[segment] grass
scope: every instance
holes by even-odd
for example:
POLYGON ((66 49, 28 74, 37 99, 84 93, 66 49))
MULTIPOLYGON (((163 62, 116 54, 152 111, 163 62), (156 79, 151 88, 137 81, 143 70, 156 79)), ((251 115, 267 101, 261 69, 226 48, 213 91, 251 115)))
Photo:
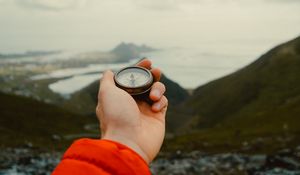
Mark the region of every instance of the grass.
POLYGON ((281 129, 277 129, 276 131, 271 131, 266 128, 259 128, 244 130, 237 130, 233 128, 219 127, 221 128, 216 128, 204 129, 196 131, 186 134, 178 136, 172 139, 166 139, 164 143, 162 151, 165 152, 175 152, 176 150, 180 150, 184 152, 188 152, 192 151, 197 150, 204 152, 212 153, 235 152, 251 154, 257 154, 261 153, 264 154, 268 154, 273 153, 281 149, 288 148, 293 148, 300 145, 300 140, 299 131, 285 131, 281 129))
POLYGON ((167 118, 176 118, 178 121, 177 137, 166 141, 164 146, 165 150, 174 150, 178 149, 189 150, 197 149, 214 152, 223 151, 243 151, 245 142, 250 144, 248 152, 272 152, 285 147, 292 147, 300 145, 300 139, 299 137, 300 129, 300 37, 276 47, 260 57, 259 59, 242 69, 232 74, 209 83, 196 89, 191 97, 183 104, 177 107, 177 111, 167 118))
POLYGON ((14 147, 23 146, 29 143, 33 144, 33 146, 45 149, 64 149, 73 141, 71 140, 64 139, 64 136, 71 134, 91 133, 96 134, 91 131, 84 131, 84 124, 97 123, 96 118, 93 118, 70 113, 56 106, 42 103, 31 99, 10 95, 0 93, 0 132, 1 132, 0 139, 1 147, 14 147), (54 135, 60 136, 61 140, 54 139, 54 135))

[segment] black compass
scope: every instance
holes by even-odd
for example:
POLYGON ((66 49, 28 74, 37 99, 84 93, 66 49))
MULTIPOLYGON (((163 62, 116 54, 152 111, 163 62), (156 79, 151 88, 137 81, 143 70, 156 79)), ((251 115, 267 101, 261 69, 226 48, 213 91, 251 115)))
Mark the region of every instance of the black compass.
POLYGON ((153 75, 152 74, 149 70, 142 67, 136 66, 130 66, 132 67, 127 67, 122 69, 115 74, 114 78, 116 85, 117 86, 122 89, 129 93, 130 95, 135 96, 144 94, 149 93, 149 92, 154 81, 153 75))

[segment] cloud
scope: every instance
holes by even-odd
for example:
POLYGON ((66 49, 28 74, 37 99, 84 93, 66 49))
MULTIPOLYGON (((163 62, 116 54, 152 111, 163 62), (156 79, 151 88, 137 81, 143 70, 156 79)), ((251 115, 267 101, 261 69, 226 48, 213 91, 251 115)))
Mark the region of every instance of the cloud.
POLYGON ((177 9, 179 4, 175 1, 177 0, 133 0, 133 3, 138 6, 148 9, 153 10, 164 10, 177 9))
POLYGON ((79 7, 85 6, 87 2, 86 0, 14 0, 16 4, 25 7, 38 9, 47 10, 58 11, 66 9, 73 9, 79 7))
POLYGON ((28 8, 46 10, 55 11, 59 11, 68 9, 70 10, 82 7, 84 7, 88 4, 93 4, 100 8, 104 6, 114 6, 117 4, 126 4, 130 6, 135 7, 142 8, 143 10, 158 11, 175 10, 179 10, 187 6, 192 6, 212 4, 228 4, 232 3, 239 4, 251 4, 256 3, 260 4, 261 2, 276 3, 299 3, 300 0, 254 0, 250 1, 246 0, 0 0, 0 4, 11 1, 20 6, 28 8))
POLYGON ((131 0, 136 6, 141 7, 145 9, 161 11, 166 10, 180 10, 182 7, 187 6, 200 5, 213 3, 217 3, 225 1, 226 0, 131 0))
POLYGON ((298 0, 266 0, 264 1, 269 2, 282 3, 300 3, 300 1, 298 0))
MULTIPOLYGON (((179 10, 186 6, 192 6, 207 5, 222 4, 237 3, 241 3, 241 1, 243 1, 247 2, 249 0, 131 0, 136 6, 141 7, 145 9, 152 10, 160 11, 169 10, 179 10)), ((262 0, 256 0, 259 1, 264 1, 262 0)))

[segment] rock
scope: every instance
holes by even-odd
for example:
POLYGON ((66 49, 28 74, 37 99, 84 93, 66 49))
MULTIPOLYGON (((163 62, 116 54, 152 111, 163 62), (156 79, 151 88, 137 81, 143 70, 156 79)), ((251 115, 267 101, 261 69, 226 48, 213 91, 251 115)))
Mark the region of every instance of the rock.
POLYGON ((263 166, 264 165, 266 161, 266 157, 268 156, 264 155, 252 155, 254 156, 250 156, 248 161, 247 162, 246 167, 247 169, 251 169, 263 166))
POLYGON ((61 136, 54 134, 52 136, 52 140, 55 141, 60 141, 61 140, 61 136))
POLYGON ((268 156, 266 162, 265 166, 267 170, 268 169, 273 167, 277 167, 290 170, 295 170, 300 168, 300 163, 292 157, 282 157, 278 155, 274 155, 276 156, 268 156))
POLYGON ((33 149, 23 148, 20 148, 16 149, 2 149, 0 152, 0 175, 28 175, 35 174, 39 175, 50 174, 59 162, 61 157, 61 153, 55 152, 51 153, 39 152, 33 149))
MULTIPOLYGON (((263 175, 300 175, 300 162, 295 152, 297 148, 293 149, 284 149, 273 155, 265 155, 261 154, 257 155, 247 155, 234 153, 214 154, 206 154, 199 151, 194 151, 190 153, 185 153, 178 150, 178 151, 171 156, 158 158, 150 165, 151 171, 154 175, 203 175, 234 174, 263 175)), ((6 149, 0 151, 0 175, 4 174, 13 175, 46 174, 50 174, 59 162, 61 157, 61 153, 55 152, 48 153, 46 152, 38 152, 31 148, 21 148, 17 149, 6 149)))
POLYGON ((22 156, 24 157, 20 157, 17 162, 18 165, 29 165, 31 163, 32 157, 28 156, 22 156))

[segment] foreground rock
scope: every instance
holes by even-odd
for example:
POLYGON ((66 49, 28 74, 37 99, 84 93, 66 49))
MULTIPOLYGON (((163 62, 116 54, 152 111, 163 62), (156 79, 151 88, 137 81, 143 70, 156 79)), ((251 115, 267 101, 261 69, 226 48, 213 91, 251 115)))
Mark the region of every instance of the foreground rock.
POLYGON ((0 152, 0 175, 46 175, 51 174, 51 173, 55 167, 59 162, 62 154, 57 152, 42 152, 35 150, 27 148, 20 148, 16 149, 2 149, 0 152))
MULTIPOLYGON (((169 155, 165 158, 159 158, 151 164, 151 170, 154 175, 220 175, 222 174, 239 175, 243 174, 248 175, 300 175, 300 146, 294 149, 288 149, 282 150, 275 154, 271 155, 246 155, 234 153, 230 153, 216 154, 212 155, 196 151, 186 154, 182 154, 179 150, 174 154, 169 155)), ((20 148, 18 149, 5 149, 0 151, 0 175, 31 175, 35 174, 40 175, 46 175, 51 173, 60 160, 62 154, 57 152, 46 153, 31 149, 25 148, 20 148)))
POLYGON ((214 154, 214 155, 202 153, 198 151, 194 151, 188 154, 183 154, 178 150, 176 154, 170 155, 166 158, 160 158, 151 164, 151 169, 153 174, 166 175, 235 175, 300 175, 300 146, 294 149, 288 149, 282 150, 275 154, 271 155, 258 154, 256 155, 246 155, 234 153, 214 154))

